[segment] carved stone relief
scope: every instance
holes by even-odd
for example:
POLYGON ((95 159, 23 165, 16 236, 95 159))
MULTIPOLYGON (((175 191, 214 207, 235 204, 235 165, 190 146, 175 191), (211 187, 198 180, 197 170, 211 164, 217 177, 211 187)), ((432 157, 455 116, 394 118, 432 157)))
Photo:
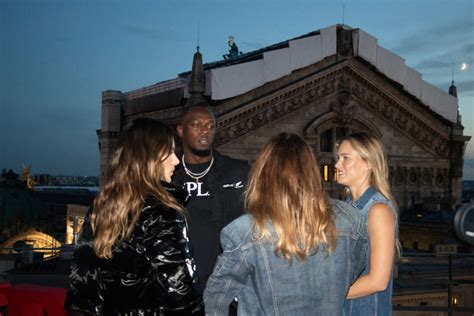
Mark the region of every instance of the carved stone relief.
POLYGON ((350 125, 350 123, 360 110, 362 104, 377 113, 389 124, 404 132, 427 150, 442 157, 449 157, 449 139, 405 109, 355 72, 350 67, 346 66, 326 75, 293 87, 259 103, 254 103, 247 109, 235 116, 226 118, 218 123, 218 131, 216 135, 216 145, 222 145, 255 129, 267 124, 307 105, 321 100, 336 93, 340 93, 335 103, 331 104, 331 109, 336 112, 344 125, 350 125))
POLYGON ((292 89, 272 98, 243 111, 234 117, 224 119, 218 122, 218 131, 216 134, 215 144, 218 146, 230 141, 235 138, 244 135, 252 130, 262 127, 273 121, 283 117, 316 101, 332 95, 336 90, 336 80, 337 71, 328 76, 317 78, 301 86, 296 86, 292 89))
MULTIPOLYGON (((433 151, 442 157, 448 157, 449 153, 448 139, 442 135, 435 129, 429 126, 382 93, 368 86, 370 84, 360 77, 353 80, 348 80, 348 85, 347 89, 357 98, 361 100, 365 105, 376 111, 391 124, 395 124, 401 130, 406 132, 420 144, 430 151, 433 151)), ((352 71, 348 68, 348 72, 352 71)), ((355 72, 354 76, 358 76, 355 72)))
POLYGON ((450 153, 451 176, 457 178, 462 178, 463 174, 463 162, 464 150, 465 142, 453 141, 451 144, 450 150, 451 154, 450 153))
POLYGON ((357 103, 350 98, 350 94, 346 91, 342 91, 337 98, 337 102, 331 104, 331 108, 335 113, 337 118, 341 125, 346 126, 350 126, 352 119, 358 115, 359 111, 359 107, 357 103))

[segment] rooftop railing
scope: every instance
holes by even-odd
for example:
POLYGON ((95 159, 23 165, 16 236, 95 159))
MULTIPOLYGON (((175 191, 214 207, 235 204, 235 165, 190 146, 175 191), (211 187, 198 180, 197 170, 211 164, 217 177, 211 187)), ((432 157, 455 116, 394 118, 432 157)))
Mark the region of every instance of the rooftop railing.
POLYGON ((162 92, 183 87, 187 84, 186 80, 182 78, 176 78, 157 83, 146 87, 134 90, 124 93, 126 100, 130 100, 162 92))
POLYGON ((415 315, 473 315, 474 309, 474 254, 434 254, 406 253, 398 262, 395 273, 393 300, 393 307, 394 315, 415 315))
MULTIPOLYGON (((449 315, 474 315, 474 254, 435 254, 405 253, 397 262, 394 275, 393 308, 394 316, 411 315, 449 315)), ((21 268, 31 275, 31 280, 24 277, 28 277, 23 274, 22 283, 41 284, 35 278, 44 273, 41 269, 36 270, 25 268, 36 265, 47 264, 57 258, 68 261, 72 256, 74 245, 69 245, 59 248, 4 248, 0 250, 14 252, 17 268, 21 268), (34 253, 40 253, 40 251, 50 251, 56 255, 47 260, 42 259, 41 256, 34 257, 34 253)), ((8 271, 0 271, 0 279, 12 280, 8 271)), ((67 281, 67 271, 62 278, 67 281)), ((64 287, 64 283, 60 285, 50 284, 52 286, 60 286, 64 287)), ((0 268, 6 266, 0 264, 0 268)))

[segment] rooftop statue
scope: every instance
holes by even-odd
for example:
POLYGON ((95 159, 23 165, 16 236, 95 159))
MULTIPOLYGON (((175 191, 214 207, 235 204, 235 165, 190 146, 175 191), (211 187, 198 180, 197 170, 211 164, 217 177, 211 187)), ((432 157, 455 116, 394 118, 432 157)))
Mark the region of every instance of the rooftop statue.
MULTIPOLYGON (((237 57, 239 54, 238 46, 237 45, 233 36, 229 36, 228 39, 228 44, 230 48, 228 54, 224 54, 223 57, 225 59, 231 59, 237 57)), ((241 52, 239 53, 241 54, 243 53, 241 52)))
POLYGON ((31 163, 27 168, 24 164, 22 167, 22 171, 21 180, 26 182, 26 185, 28 189, 34 189, 36 183, 31 176, 31 163))

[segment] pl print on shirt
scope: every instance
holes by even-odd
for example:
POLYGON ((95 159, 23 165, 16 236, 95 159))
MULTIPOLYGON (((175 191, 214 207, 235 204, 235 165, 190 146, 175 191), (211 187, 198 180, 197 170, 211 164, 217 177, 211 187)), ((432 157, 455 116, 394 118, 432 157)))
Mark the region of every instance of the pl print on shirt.
MULTIPOLYGON (((189 182, 184 182, 184 189, 186 189, 190 196, 203 197, 207 197, 211 196, 211 194, 206 182, 199 182, 191 181, 189 182)), ((243 182, 241 181, 235 181, 237 182, 232 182, 221 185, 223 189, 240 189, 244 187, 243 182)))
POLYGON ((210 193, 207 187, 205 188, 203 188, 203 182, 185 182, 184 185, 184 187, 190 195, 191 196, 197 196, 199 197, 210 196, 210 193))

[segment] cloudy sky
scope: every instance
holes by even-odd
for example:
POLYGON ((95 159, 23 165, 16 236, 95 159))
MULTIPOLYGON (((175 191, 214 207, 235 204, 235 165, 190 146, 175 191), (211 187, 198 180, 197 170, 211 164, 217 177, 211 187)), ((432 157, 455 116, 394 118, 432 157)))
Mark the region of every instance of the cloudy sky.
MULTIPOLYGON (((423 79, 446 91, 451 83, 453 65, 465 135, 474 135, 474 0, 377 0, 369 1, 265 0, 201 1, 159 0, 146 1, 138 0, 117 1, 107 0, 0 0, 0 168, 11 168, 19 172, 22 164, 32 164, 32 172, 71 175, 98 175, 99 159, 96 131, 100 126, 101 91, 111 89, 124 92, 176 77, 178 73, 190 70, 199 32, 199 43, 205 62, 218 61, 228 51, 227 36, 234 35, 240 51, 247 52, 342 22, 352 27, 362 29, 378 39, 379 44, 404 58, 407 65, 422 73, 423 79), (460 72, 459 65, 464 62, 472 67, 460 72)), ((465 178, 474 180, 474 139, 466 149, 465 178)))

